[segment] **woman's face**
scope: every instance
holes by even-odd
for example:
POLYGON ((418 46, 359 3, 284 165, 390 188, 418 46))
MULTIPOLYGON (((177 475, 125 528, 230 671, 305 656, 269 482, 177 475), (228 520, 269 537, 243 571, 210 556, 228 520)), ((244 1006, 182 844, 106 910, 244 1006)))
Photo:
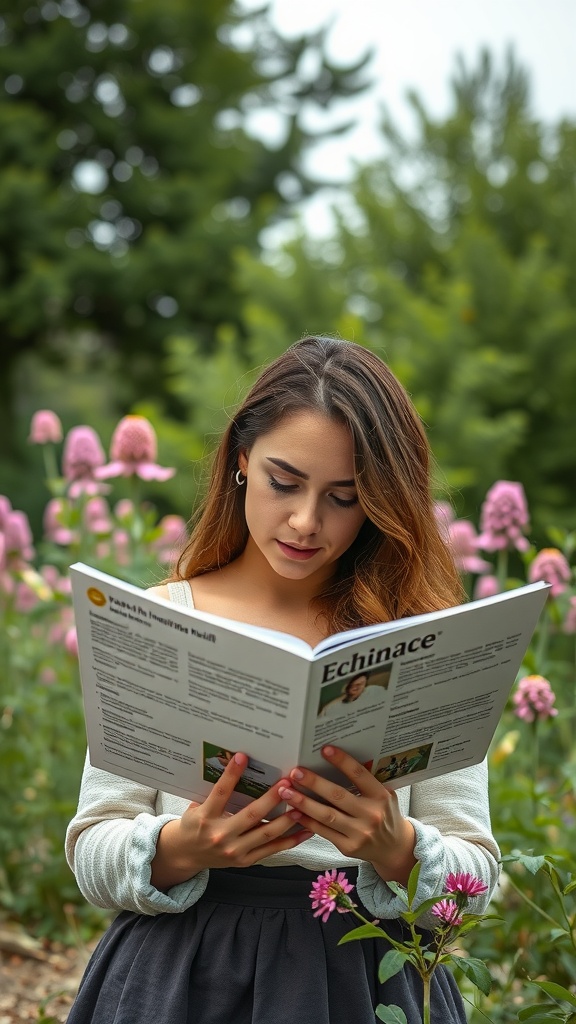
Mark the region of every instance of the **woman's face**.
POLYGON ((364 691, 367 685, 368 679, 364 674, 356 677, 349 681, 345 688, 348 699, 353 700, 357 699, 364 691))
POLYGON ((275 572, 287 579, 309 579, 316 576, 319 584, 332 575, 338 560, 354 541, 366 517, 358 502, 354 478, 353 442, 349 429, 343 424, 314 411, 303 410, 285 417, 270 431, 258 439, 248 453, 241 453, 238 465, 247 478, 245 512, 250 538, 275 572))

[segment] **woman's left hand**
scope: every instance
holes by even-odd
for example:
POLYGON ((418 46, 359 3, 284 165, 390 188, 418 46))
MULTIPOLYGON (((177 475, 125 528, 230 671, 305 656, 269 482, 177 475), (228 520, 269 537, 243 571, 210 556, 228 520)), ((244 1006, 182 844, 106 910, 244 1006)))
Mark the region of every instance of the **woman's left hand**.
POLYGON ((279 790, 280 796, 301 814, 297 824, 328 840, 346 857, 369 861, 384 880, 393 880, 405 885, 416 861, 414 856, 415 834, 412 824, 401 814, 396 793, 383 785, 359 762, 338 748, 326 745, 321 751, 325 759, 347 777, 353 785, 358 795, 304 768, 296 768, 290 772, 290 780, 294 787, 279 790), (320 802, 312 796, 302 793, 298 787, 310 791, 326 802, 320 802))

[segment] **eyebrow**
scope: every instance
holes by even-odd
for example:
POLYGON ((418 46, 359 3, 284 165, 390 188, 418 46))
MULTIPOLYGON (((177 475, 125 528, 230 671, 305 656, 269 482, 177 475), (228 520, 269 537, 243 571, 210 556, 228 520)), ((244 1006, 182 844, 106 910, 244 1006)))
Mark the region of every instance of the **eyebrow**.
MULTIPOLYGON (((292 466, 288 463, 280 459, 268 457, 268 460, 279 468, 297 477, 308 480, 310 475, 292 466)), ((349 487, 355 487, 355 479, 346 479, 348 480, 331 481, 328 486, 349 487)))

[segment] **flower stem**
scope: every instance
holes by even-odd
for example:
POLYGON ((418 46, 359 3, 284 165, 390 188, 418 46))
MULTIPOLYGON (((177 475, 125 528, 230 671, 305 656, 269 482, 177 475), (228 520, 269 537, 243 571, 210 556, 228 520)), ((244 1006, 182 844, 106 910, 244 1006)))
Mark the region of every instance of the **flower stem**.
POLYGON ((423 985, 423 1024, 430 1024, 431 1018, 430 1014, 431 1010, 430 1004, 431 986, 431 975, 427 973, 422 977, 423 985))

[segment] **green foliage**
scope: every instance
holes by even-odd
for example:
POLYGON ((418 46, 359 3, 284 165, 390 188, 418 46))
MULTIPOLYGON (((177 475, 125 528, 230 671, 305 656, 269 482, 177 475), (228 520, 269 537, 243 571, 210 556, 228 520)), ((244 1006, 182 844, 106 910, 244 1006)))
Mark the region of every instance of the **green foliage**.
POLYGON ((235 253, 243 248, 257 253, 261 228, 286 214, 297 200, 318 188, 303 169, 302 155, 322 134, 308 131, 304 123, 311 110, 328 111, 334 100, 345 100, 365 88, 365 58, 347 67, 335 67, 326 57, 323 31, 287 41, 272 28, 265 8, 250 14, 240 12, 231 0, 189 4, 184 0, 102 0, 97 4, 30 4, 28 0, 14 0, 0 18, 0 248, 0 333, 3 339, 0 414, 0 449, 10 453, 7 425, 14 410, 15 371, 27 351, 41 361, 67 369, 77 347, 84 348, 93 369, 119 370, 124 379, 112 396, 118 413, 140 394, 156 395, 163 390, 158 364, 165 335, 193 333, 203 352, 210 351, 217 328, 230 322, 242 334, 242 292, 235 273, 235 253), (278 140, 272 147, 260 139, 255 120, 263 113, 278 119, 278 140))

